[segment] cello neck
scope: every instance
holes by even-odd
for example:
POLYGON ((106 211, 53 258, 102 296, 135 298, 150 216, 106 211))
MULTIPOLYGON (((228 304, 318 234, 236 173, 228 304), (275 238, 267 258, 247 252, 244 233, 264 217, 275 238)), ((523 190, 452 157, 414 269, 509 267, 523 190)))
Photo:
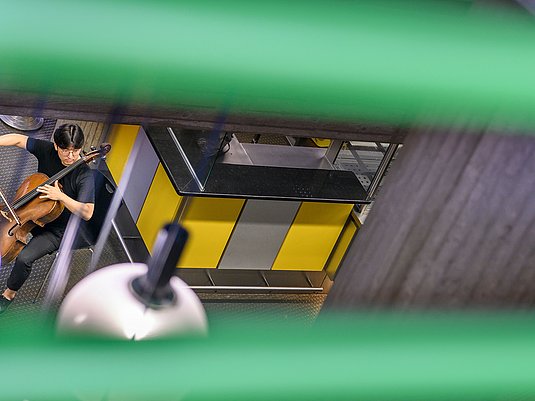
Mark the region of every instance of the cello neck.
MULTIPOLYGON (((59 180, 68 174, 80 165, 85 163, 84 159, 81 158, 72 164, 66 167, 48 179, 43 183, 40 186, 48 184, 52 186, 55 181, 59 180)), ((35 188, 23 196, 13 204, 13 209, 17 209, 23 206, 32 200, 39 195, 39 191, 38 193, 35 188)))
MULTIPOLYGON (((93 150, 82 157, 72 164, 64 168, 41 184, 40 186, 48 184, 52 186, 55 181, 59 180, 68 174, 82 164, 88 163, 93 160, 100 157, 103 158, 110 150, 112 146, 108 143, 102 143, 99 150, 93 150)), ((35 190, 37 189, 33 189, 16 201, 12 206, 15 210, 23 206, 32 200, 40 194, 35 190)))
POLYGON ((77 160, 77 161, 70 165, 66 167, 51 177, 46 181, 41 185, 43 185, 47 184, 52 185, 55 181, 59 180, 68 174, 80 165, 85 163, 85 159, 81 158, 77 160))

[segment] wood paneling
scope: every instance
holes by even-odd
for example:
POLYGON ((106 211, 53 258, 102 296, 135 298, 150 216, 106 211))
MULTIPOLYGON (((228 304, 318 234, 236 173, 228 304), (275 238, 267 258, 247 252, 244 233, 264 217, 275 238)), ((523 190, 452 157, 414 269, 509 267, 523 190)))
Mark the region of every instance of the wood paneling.
POLYGON ((73 120, 58 119, 56 123, 56 128, 63 124, 75 124, 79 125, 82 129, 85 137, 85 141, 84 150, 90 150, 91 146, 98 148, 102 142, 104 142, 108 127, 106 123, 100 122, 73 120))
POLYGON ((471 133, 466 129, 455 129, 439 133, 431 129, 423 129, 409 135, 400 156, 394 165, 370 214, 345 258, 326 303, 328 307, 351 308, 382 307, 503 307, 532 306, 535 302, 535 138, 531 136, 502 135, 492 131, 471 133))

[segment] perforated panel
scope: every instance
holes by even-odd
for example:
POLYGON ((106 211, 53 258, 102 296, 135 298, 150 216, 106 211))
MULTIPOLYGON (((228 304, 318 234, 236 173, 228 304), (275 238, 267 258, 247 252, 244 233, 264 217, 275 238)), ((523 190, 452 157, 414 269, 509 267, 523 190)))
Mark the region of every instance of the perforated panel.
POLYGON ((260 322, 280 322, 281 320, 296 321, 306 324, 311 324, 316 318, 321 309, 326 296, 325 294, 231 294, 227 295, 215 294, 199 294, 208 315, 209 319, 213 317, 221 318, 238 319, 241 321, 260 322))

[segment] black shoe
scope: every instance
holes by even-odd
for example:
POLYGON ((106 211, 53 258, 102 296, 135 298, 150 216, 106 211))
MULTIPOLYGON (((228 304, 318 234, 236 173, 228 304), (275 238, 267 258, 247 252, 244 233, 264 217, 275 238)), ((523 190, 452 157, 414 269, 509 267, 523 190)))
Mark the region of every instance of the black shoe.
POLYGON ((5 296, 1 295, 0 296, 0 314, 4 313, 10 305, 12 302, 12 300, 7 299, 5 296))

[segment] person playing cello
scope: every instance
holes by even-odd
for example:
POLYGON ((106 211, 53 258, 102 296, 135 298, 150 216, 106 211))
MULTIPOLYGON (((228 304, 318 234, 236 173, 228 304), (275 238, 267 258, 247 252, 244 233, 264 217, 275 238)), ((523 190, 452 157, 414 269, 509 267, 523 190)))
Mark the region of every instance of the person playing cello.
MULTIPOLYGON (((32 231, 32 238, 22 250, 16 259, 13 268, 7 281, 7 287, 0 296, 0 314, 6 310, 30 274, 34 261, 57 250, 60 244, 71 214, 72 213, 87 221, 92 217, 94 209, 95 189, 93 176, 89 167, 85 164, 81 164, 68 174, 54 184, 38 187, 37 191, 41 193, 40 197, 59 201, 64 205, 64 209, 58 218, 42 227, 35 227, 32 231)), ((53 142, 33 138, 18 134, 7 134, 0 136, 0 146, 16 146, 26 150, 34 155, 38 161, 38 171, 50 177, 77 161, 80 157, 81 151, 84 144, 84 135, 82 129, 76 124, 63 124, 54 131, 53 142)))

